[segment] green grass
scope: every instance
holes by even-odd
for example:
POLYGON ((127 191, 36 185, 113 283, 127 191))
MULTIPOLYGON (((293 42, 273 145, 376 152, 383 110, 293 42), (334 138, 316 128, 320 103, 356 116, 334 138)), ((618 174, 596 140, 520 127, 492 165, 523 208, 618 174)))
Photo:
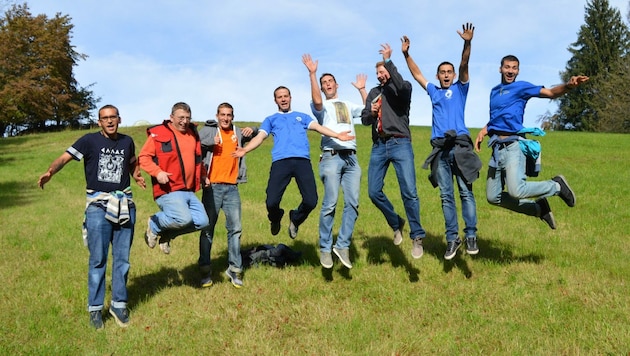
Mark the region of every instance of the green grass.
MULTIPOLYGON (((478 204, 480 254, 474 257, 460 253, 452 262, 444 261, 444 226, 438 190, 431 187, 421 166, 429 151, 430 127, 412 127, 423 226, 427 231, 424 256, 419 260, 411 259, 409 238, 400 246, 392 245, 392 231, 367 196, 367 170, 371 144, 369 127, 357 126, 360 162, 363 169, 360 212, 351 250, 354 268, 348 271, 336 260, 333 270, 323 270, 318 263, 318 207, 301 227, 297 240, 288 239, 286 215, 280 235, 270 236, 264 201, 270 162, 271 138, 248 156, 249 183, 240 186, 243 203, 243 247, 282 242, 304 253, 302 265, 281 269, 262 267, 245 270, 245 288, 235 289, 221 274, 227 265, 226 238, 223 214, 216 229, 213 259, 215 284, 209 289, 198 288, 198 234, 186 235, 174 240, 170 257, 146 247, 142 239, 147 217, 157 210, 150 191, 133 186, 138 211, 129 282, 131 325, 123 330, 107 317, 104 331, 91 330, 86 309, 87 250, 82 244, 80 227, 84 206, 83 163, 69 163, 41 192, 35 184, 53 160, 85 132, 67 132, 0 139, 0 354, 227 354, 286 355, 485 354, 620 354, 630 353, 630 309, 629 305, 630 247, 628 243, 630 180, 630 135, 552 132, 543 137, 543 180, 562 172, 578 195, 576 208, 567 208, 558 197, 549 199, 559 228, 551 231, 542 221, 490 206, 485 200, 485 168, 474 188, 478 204)), ((400 214, 404 213, 392 166, 384 188, 400 214)), ((281 205, 288 211, 299 203, 299 193, 292 182, 281 205)), ((139 149, 145 140, 144 128, 125 127, 120 131, 133 136, 139 149)), ((318 136, 310 132, 314 170, 317 175, 318 136)), ((489 149, 483 149, 482 160, 487 163, 489 149)), ((106 306, 110 297, 109 265, 106 306)), ((324 191, 318 179, 320 201, 324 191)))

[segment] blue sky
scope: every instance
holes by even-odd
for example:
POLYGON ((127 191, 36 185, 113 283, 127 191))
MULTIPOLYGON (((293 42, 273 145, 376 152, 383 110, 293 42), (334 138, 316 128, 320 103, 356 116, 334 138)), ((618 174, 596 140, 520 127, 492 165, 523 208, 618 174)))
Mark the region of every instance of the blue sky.
MULTIPOLYGON (((377 84, 374 65, 380 58, 380 43, 389 43, 394 49, 392 59, 402 75, 414 85, 410 118, 412 125, 430 126, 431 108, 428 96, 411 76, 400 51, 400 36, 407 35, 412 40, 410 52, 427 77, 433 78, 437 65, 446 59, 458 66, 463 42, 456 32, 464 22, 472 22, 475 28, 470 65, 470 88, 466 110, 468 127, 482 127, 487 122, 489 91, 500 79, 498 71, 500 59, 507 54, 515 54, 521 62, 519 79, 549 87, 560 83, 559 73, 564 69, 570 55, 567 49, 577 38, 577 33, 584 20, 586 0, 470 1, 453 0, 421 1, 322 0, 318 1, 276 0, 259 1, 131 0, 68 0, 64 1, 32 0, 27 4, 34 15, 43 13, 51 17, 58 13, 70 15, 74 27, 72 42, 78 52, 90 56, 75 68, 75 76, 82 87, 94 83, 92 90, 103 100, 97 105, 112 104, 119 107, 124 126, 141 121, 158 123, 167 118, 173 103, 183 100, 191 105, 193 119, 198 122, 213 118, 218 104, 225 101, 234 105, 236 121, 260 121, 277 110, 272 91, 281 84, 292 89, 292 109, 309 113, 310 91, 307 71, 301 60, 302 54, 309 53, 320 62, 318 73, 331 72, 337 77, 340 98, 361 102, 359 94, 350 84, 358 73, 368 74, 368 90, 377 84)), ((545 99, 532 99, 526 110, 525 126, 535 126, 539 116, 556 110, 556 105, 545 99)), ((620 11, 625 22, 629 0, 610 0, 610 4, 620 11)))

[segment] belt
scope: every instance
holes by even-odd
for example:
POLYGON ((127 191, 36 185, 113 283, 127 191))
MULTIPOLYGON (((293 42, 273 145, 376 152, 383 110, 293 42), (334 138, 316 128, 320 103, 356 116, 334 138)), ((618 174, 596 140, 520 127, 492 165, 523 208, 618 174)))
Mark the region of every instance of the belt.
POLYGON ((383 142, 388 140, 392 138, 407 138, 407 136, 394 134, 379 134, 377 138, 383 142))
POLYGON ((356 150, 352 149, 347 149, 337 150, 331 149, 327 149, 323 151, 325 152, 329 152, 333 156, 338 154, 341 155, 351 155, 356 154, 356 150))
POLYGON ((507 142, 502 142, 494 144, 498 147, 498 150, 501 150, 507 147, 513 143, 518 141, 511 141, 507 142))

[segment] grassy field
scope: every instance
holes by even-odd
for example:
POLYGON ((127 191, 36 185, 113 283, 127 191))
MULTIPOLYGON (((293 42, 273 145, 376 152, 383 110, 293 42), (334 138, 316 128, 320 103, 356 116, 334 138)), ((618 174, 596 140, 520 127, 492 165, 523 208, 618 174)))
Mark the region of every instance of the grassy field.
MULTIPOLYGON (((279 236, 270 236, 264 203, 272 139, 248 155, 249 183, 241 186, 244 224, 243 247, 283 243, 303 252, 304 263, 283 269, 261 267, 245 270, 243 289, 236 289, 221 275, 227 264, 225 228, 222 214, 216 230, 213 257, 215 286, 201 290, 196 263, 198 255, 198 234, 188 234, 173 241, 171 256, 148 248, 143 240, 146 218, 157 210, 150 191, 133 186, 138 211, 129 282, 131 325, 123 330, 107 317, 104 330, 94 331, 89 325, 86 309, 87 250, 82 243, 80 226, 85 205, 83 163, 69 163, 41 192, 35 184, 53 160, 85 132, 67 132, 0 139, 0 354, 109 354, 128 355, 157 354, 352 355, 476 354, 545 355, 630 354, 630 245, 628 241, 630 222, 630 135, 552 132, 543 138, 543 180, 562 172, 578 195, 576 208, 569 208, 557 197, 549 199, 559 227, 552 231, 542 221, 490 206, 485 200, 485 170, 474 188, 478 204, 480 252, 476 257, 460 253, 452 262, 442 259, 446 244, 438 190, 432 188, 420 166, 429 152, 430 128, 412 127, 423 225, 427 231, 424 256, 417 261, 410 257, 411 242, 407 237, 401 246, 393 246, 391 230, 367 196, 367 170, 371 144, 367 127, 357 126, 360 162, 363 169, 360 213, 351 250, 354 268, 348 271, 337 260, 332 270, 321 269, 318 258, 317 230, 319 206, 302 226, 295 242, 286 235, 287 216, 279 236)), ((386 180, 386 191, 401 215, 403 211, 392 166, 386 180)), ((288 211, 300 202, 295 184, 290 185, 282 205, 288 211)), ((145 140, 144 127, 124 127, 120 131, 133 136, 139 149, 145 140)), ((318 136, 310 132, 314 170, 317 174, 318 136)), ((490 151, 486 147, 481 154, 485 166, 490 151)), ((106 307, 110 298, 109 267, 106 307)), ((320 202, 324 192, 318 179, 320 202)))

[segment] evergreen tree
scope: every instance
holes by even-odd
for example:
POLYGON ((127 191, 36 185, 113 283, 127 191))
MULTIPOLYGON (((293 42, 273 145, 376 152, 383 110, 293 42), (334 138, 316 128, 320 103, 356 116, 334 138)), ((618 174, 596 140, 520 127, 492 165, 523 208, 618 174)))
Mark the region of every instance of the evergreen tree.
POLYGON ((618 79, 620 73, 627 77, 627 67, 623 73, 624 61, 630 51, 630 33, 628 27, 623 21, 619 10, 611 7, 608 0, 588 0, 585 9, 585 23, 580 27, 577 40, 567 49, 573 54, 561 76, 564 81, 575 75, 586 75, 590 77, 589 81, 561 97, 558 114, 554 116, 554 121, 552 126, 556 129, 573 129, 583 131, 599 131, 603 130, 602 124, 611 120, 606 111, 612 107, 616 100, 616 91, 622 88, 615 88, 610 85, 613 78, 618 79))
POLYGON ((26 4, 12 6, 0 20, 0 108, 0 134, 10 131, 14 132, 26 129, 34 130, 43 129, 52 124, 58 127, 73 126, 83 120, 89 120, 89 111, 95 108, 96 101, 91 91, 79 86, 73 75, 73 67, 86 56, 75 51, 70 41, 72 28, 71 19, 58 13, 53 19, 44 15, 32 16, 26 4))

